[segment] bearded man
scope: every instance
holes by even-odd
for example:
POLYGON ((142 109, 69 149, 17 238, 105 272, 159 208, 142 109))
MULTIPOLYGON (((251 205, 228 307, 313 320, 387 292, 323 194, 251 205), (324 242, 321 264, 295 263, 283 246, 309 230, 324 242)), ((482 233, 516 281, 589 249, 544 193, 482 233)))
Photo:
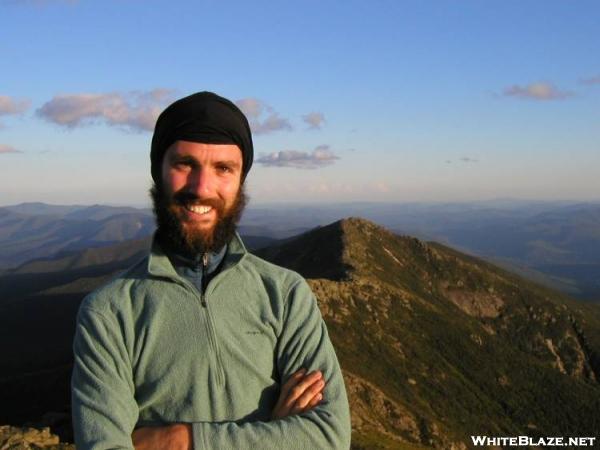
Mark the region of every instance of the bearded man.
POLYGON ((157 226, 149 256, 85 298, 79 310, 74 345, 75 361, 72 382, 72 412, 77 449, 293 449, 348 448, 350 444, 350 424, 348 404, 341 371, 315 299, 306 282, 298 274, 269 263, 247 252, 235 228, 246 203, 244 182, 252 164, 253 147, 249 124, 241 111, 231 101, 205 91, 177 100, 158 117, 151 147, 152 197, 157 226))

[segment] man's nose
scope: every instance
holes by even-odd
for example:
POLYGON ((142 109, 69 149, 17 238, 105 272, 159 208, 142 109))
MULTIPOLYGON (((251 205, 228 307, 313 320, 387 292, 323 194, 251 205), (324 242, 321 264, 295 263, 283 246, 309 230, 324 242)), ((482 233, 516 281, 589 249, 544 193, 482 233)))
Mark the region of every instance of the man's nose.
POLYGON ((213 194, 214 186, 214 175, 210 171, 205 168, 198 168, 198 169, 191 171, 189 175, 187 180, 188 190, 195 194, 199 197, 209 197, 213 194))

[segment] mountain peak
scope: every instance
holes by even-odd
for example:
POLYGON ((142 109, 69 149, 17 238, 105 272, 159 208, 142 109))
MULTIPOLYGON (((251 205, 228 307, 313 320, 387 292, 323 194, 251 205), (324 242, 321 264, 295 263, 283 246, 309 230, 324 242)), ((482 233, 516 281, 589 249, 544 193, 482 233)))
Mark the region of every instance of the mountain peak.
POLYGON ((340 225, 345 228, 366 229, 374 230, 375 229, 385 229, 377 224, 366 219, 359 217, 354 216, 339 220, 340 225))
POLYGON ((270 261, 297 271, 307 278, 325 278, 336 281, 345 280, 361 275, 367 275, 378 268, 402 266, 407 252, 414 253, 415 249, 422 250, 426 246, 417 239, 397 236, 385 228, 365 219, 357 217, 349 217, 324 226, 315 228, 301 235, 257 252, 258 255, 270 261))
POLYGON ((307 278, 325 278, 333 280, 340 280, 348 278, 350 268, 343 262, 344 234, 344 221, 338 221, 326 226, 315 228, 301 235, 285 240, 278 244, 259 250, 256 254, 276 264, 287 267, 300 273, 307 278))

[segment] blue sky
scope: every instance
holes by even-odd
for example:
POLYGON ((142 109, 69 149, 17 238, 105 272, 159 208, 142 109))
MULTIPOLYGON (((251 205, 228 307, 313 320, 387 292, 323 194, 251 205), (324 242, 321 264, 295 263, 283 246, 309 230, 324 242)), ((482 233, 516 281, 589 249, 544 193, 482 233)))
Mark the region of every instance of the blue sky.
POLYGON ((116 1, 0 0, 0 205, 32 201, 147 205, 150 182, 148 153, 153 119, 170 101, 200 90, 212 90, 237 102, 248 115, 255 131, 255 164, 247 180, 252 202, 409 201, 463 201, 502 198, 600 200, 600 3, 593 1, 359 1, 269 2, 120 0, 116 1))

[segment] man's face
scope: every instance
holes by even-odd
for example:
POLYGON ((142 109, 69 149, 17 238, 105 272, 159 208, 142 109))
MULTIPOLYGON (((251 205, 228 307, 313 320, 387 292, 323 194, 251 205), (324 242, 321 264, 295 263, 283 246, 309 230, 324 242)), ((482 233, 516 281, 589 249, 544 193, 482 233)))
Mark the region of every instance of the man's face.
POLYGON ((188 253, 217 250, 229 240, 246 202, 241 182, 242 166, 242 155, 238 146, 231 144, 212 144, 183 141, 177 141, 166 150, 162 163, 162 173, 160 186, 153 188, 152 193, 158 225, 175 246, 188 253))

